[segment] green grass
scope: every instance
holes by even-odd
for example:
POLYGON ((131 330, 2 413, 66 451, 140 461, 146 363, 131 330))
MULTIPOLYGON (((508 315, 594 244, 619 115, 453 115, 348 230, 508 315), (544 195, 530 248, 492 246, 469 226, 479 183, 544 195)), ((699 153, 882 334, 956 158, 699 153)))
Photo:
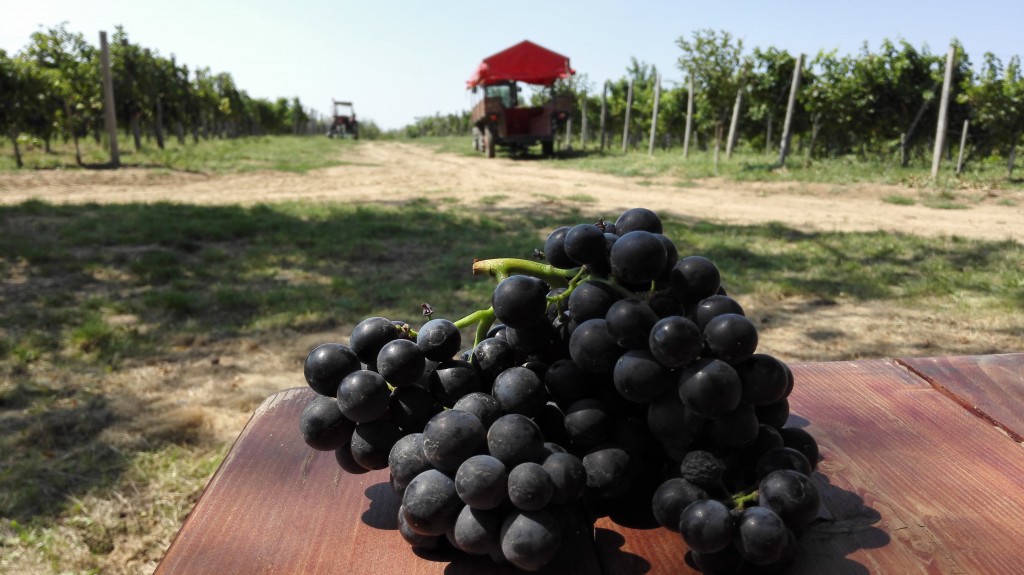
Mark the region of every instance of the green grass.
MULTIPOLYGON (((190 137, 181 145, 175 138, 165 139, 165 149, 160 150, 154 141, 145 140, 140 151, 135 150, 130 139, 119 139, 121 163, 127 167, 145 167, 154 169, 219 174, 268 170, 304 173, 310 170, 342 164, 342 153, 338 152, 359 144, 355 141, 332 139, 315 136, 273 136, 202 140, 195 144, 190 137)), ((73 143, 58 141, 51 143, 51 153, 46 153, 41 143, 23 146, 24 169, 80 169, 75 160, 73 143)), ((90 138, 80 142, 86 167, 101 167, 110 161, 109 152, 90 138)), ((0 149, 0 173, 17 170, 12 147, 7 142, 0 149)))
MULTIPOLYGON (((34 549, 59 572, 68 570, 61 557, 67 530, 90 548, 90 559, 76 571, 99 571, 119 529, 145 529, 116 518, 110 523, 92 519, 88 501, 104 501, 124 492, 152 494, 144 510, 175 525, 183 508, 216 466, 227 445, 206 445, 196 428, 168 434, 165 413, 148 397, 130 387, 108 387, 105 377, 122 369, 176 360, 175 343, 197 338, 222 339, 278 334, 315 333, 352 325, 371 314, 419 322, 419 304, 429 302, 439 317, 457 318, 488 304, 493 281, 470 274, 473 258, 529 257, 554 227, 598 216, 574 207, 542 212, 492 209, 470 214, 455 204, 439 208, 423 200, 382 208, 323 203, 290 203, 244 207, 171 204, 61 205, 32 201, 0 209, 0 278, 0 375, 0 551, 34 549), (138 429, 142 438, 125 444, 112 429, 138 429)), ((882 233, 801 232, 778 224, 740 226, 667 218, 665 233, 678 243, 681 254, 702 254, 719 263, 729 292, 829 299, 840 296, 912 306, 932 297, 978 301, 983 314, 1018 313, 1024 303, 1024 249, 1014 242, 986 242, 953 237, 930 239, 882 233)))
POLYGON ((906 196, 897 194, 884 196, 883 200, 884 202, 896 205, 913 205, 916 203, 915 200, 906 196))

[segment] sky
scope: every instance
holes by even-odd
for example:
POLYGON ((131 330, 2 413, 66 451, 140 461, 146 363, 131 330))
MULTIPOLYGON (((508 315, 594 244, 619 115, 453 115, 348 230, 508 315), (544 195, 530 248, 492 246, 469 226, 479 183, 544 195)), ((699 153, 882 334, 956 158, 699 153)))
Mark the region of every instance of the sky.
POLYGON ((597 90, 604 81, 623 78, 632 58, 656 67, 667 84, 684 81, 676 62, 681 54, 676 40, 702 29, 725 31, 742 40, 747 51, 772 46, 811 58, 822 49, 855 55, 865 43, 875 52, 884 39, 905 41, 943 55, 954 37, 963 44, 973 64, 979 64, 985 51, 994 53, 1004 61, 1024 53, 1024 0, 927 1, 891 0, 708 1, 520 0, 499 3, 487 0, 381 0, 357 2, 348 0, 0 0, 0 47, 10 55, 22 51, 33 32, 65 22, 69 31, 82 33, 88 42, 98 47, 100 30, 112 36, 116 25, 123 25, 131 41, 190 67, 230 73, 239 87, 255 98, 299 97, 305 107, 329 115, 332 99, 351 100, 360 120, 372 120, 383 129, 399 129, 419 117, 460 112, 472 104, 464 84, 482 59, 526 39, 570 57, 571 66, 597 90))

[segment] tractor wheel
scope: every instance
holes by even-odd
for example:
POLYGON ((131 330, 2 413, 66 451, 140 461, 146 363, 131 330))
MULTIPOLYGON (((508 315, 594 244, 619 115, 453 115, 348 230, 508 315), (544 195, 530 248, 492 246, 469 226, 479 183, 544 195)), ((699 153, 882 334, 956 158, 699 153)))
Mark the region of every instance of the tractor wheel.
POLYGON ((487 127, 485 132, 484 141, 484 146, 485 152, 488 158, 494 158, 496 154, 495 147, 493 128, 491 127, 487 127))

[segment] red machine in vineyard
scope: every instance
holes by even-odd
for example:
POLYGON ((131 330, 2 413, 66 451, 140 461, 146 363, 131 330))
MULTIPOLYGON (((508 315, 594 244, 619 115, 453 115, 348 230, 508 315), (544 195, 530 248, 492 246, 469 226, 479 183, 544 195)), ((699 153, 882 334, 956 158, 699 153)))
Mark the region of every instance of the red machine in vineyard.
POLYGON ((352 102, 332 100, 333 106, 333 120, 328 130, 327 134, 329 138, 350 136, 354 139, 358 139, 358 125, 352 102))
POLYGON ((485 59, 466 84, 476 94, 482 92, 483 97, 474 104, 471 113, 474 149, 482 151, 489 157, 494 157, 496 146, 503 146, 522 151, 540 142, 545 157, 553 153, 556 134, 565 124, 572 110, 571 96, 554 94, 554 85, 557 80, 567 78, 575 73, 566 57, 528 41, 524 41, 485 59), (520 102, 521 83, 540 86, 547 91, 548 99, 542 106, 525 106, 520 102))

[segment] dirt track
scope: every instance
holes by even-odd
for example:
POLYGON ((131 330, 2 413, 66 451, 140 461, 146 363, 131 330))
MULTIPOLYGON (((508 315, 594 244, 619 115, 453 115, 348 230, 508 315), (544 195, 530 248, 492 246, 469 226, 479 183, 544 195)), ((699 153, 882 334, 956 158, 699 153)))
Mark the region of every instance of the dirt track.
POLYGON ((114 172, 51 171, 4 175, 0 180, 0 203, 17 203, 33 197, 53 202, 137 202, 170 201, 204 204, 249 203, 295 200, 374 202, 438 197, 457 198, 466 205, 485 199, 504 208, 522 208, 565 199, 585 198, 585 202, 573 201, 587 211, 614 215, 629 207, 643 206, 667 213, 715 221, 743 224, 776 221, 804 230, 897 231, 927 236, 953 235, 994 240, 1012 239, 1024 243, 1024 193, 1017 191, 981 194, 970 209, 946 210, 884 203, 881 198, 898 193, 912 197, 918 192, 890 186, 837 186, 825 184, 778 184, 702 181, 699 187, 679 187, 668 181, 645 181, 557 168, 547 163, 439 154, 423 147, 391 142, 366 142, 344 157, 348 164, 300 175, 275 171, 223 176, 127 169, 114 172))

